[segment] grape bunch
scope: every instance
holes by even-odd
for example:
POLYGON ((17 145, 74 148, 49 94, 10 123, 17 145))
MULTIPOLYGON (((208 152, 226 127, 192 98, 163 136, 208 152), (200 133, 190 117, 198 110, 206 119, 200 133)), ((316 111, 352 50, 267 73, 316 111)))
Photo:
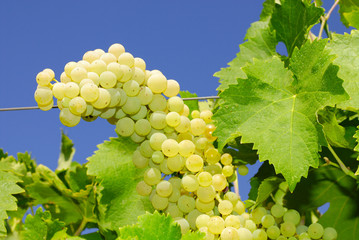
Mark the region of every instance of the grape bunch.
POLYGON ((121 44, 113 44, 106 52, 100 49, 86 52, 80 61, 67 63, 60 77, 60 82, 56 80, 54 72, 50 69, 45 69, 36 76, 38 86, 35 92, 35 99, 40 109, 47 111, 53 107, 55 96, 60 112, 60 120, 65 126, 72 127, 78 124, 81 120, 92 121, 99 117, 106 119, 111 124, 116 125, 115 132, 123 137, 128 137, 139 146, 132 156, 133 164, 138 168, 144 170, 143 180, 138 183, 136 189, 141 196, 148 196, 153 206, 157 210, 171 215, 180 226, 183 234, 191 230, 198 230, 206 233, 206 239, 239 239, 243 240, 286 239, 314 239, 335 240, 332 228, 320 229, 315 223, 307 229, 299 226, 300 215, 276 205, 268 209, 261 207, 257 208, 250 214, 246 213, 244 204, 238 195, 229 190, 230 183, 236 179, 236 171, 243 175, 249 171, 245 164, 239 167, 232 165, 232 156, 227 153, 220 153, 213 143, 216 139, 212 134, 216 128, 212 120, 213 113, 209 107, 191 111, 178 95, 181 88, 176 80, 169 80, 158 70, 147 70, 145 61, 127 52, 121 44))

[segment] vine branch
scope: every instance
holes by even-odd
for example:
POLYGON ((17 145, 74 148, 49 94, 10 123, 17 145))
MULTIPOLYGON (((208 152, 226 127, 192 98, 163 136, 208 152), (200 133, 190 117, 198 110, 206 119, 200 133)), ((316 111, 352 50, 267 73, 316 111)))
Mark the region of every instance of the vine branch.
POLYGON ((343 172, 347 175, 355 179, 357 179, 353 172, 348 169, 339 157, 335 152, 333 148, 332 148, 330 144, 328 144, 328 148, 338 163, 343 172))
POLYGON ((322 37, 323 31, 325 26, 333 11, 338 4, 339 4, 340 0, 336 0, 334 4, 332 6, 328 13, 327 13, 325 17, 321 17, 322 22, 320 30, 318 35, 318 39, 321 39, 322 37))

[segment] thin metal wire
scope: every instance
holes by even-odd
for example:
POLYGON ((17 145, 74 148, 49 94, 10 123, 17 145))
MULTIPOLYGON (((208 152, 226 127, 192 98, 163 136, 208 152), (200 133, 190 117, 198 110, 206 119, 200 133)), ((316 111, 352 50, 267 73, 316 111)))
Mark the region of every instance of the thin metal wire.
MULTIPOLYGON (((0 111, 9 111, 26 110, 30 110, 41 109, 37 106, 32 106, 28 107, 20 107, 4 108, 0 108, 0 111)), ((204 97, 197 97, 187 98, 183 98, 183 101, 196 100, 216 99, 220 98, 218 97, 220 96, 206 96, 204 97)), ((59 106, 55 105, 51 108, 59 108, 57 107, 59 106)))

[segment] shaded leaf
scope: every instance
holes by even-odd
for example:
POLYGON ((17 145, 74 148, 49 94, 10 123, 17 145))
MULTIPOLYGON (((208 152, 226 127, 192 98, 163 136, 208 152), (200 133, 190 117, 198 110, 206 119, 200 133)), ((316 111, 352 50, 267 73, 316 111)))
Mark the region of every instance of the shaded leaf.
POLYGON ((73 148, 74 145, 71 139, 62 131, 61 134, 61 144, 60 148, 61 150, 60 155, 58 161, 58 166, 56 170, 61 170, 68 169, 71 165, 72 160, 75 153, 75 148, 73 148))
POLYGON ((351 27, 359 28, 359 1, 357 0, 343 0, 339 1, 340 8, 339 11, 341 18, 341 20, 346 27, 353 26, 351 27))

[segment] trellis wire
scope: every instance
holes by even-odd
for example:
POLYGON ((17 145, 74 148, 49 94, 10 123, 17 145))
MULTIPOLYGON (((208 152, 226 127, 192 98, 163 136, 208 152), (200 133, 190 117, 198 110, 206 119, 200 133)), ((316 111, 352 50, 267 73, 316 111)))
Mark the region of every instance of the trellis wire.
MULTIPOLYGON (((30 110, 39 109, 39 107, 37 106, 31 106, 29 107, 20 107, 4 108, 0 108, 0 111, 11 111, 26 110, 30 110)), ((202 100, 213 99, 217 99, 220 97, 218 96, 207 96, 203 97, 195 97, 187 98, 183 98, 182 97, 183 101, 196 100, 202 100)), ((51 108, 59 108, 57 107, 59 106, 55 105, 51 108)))

